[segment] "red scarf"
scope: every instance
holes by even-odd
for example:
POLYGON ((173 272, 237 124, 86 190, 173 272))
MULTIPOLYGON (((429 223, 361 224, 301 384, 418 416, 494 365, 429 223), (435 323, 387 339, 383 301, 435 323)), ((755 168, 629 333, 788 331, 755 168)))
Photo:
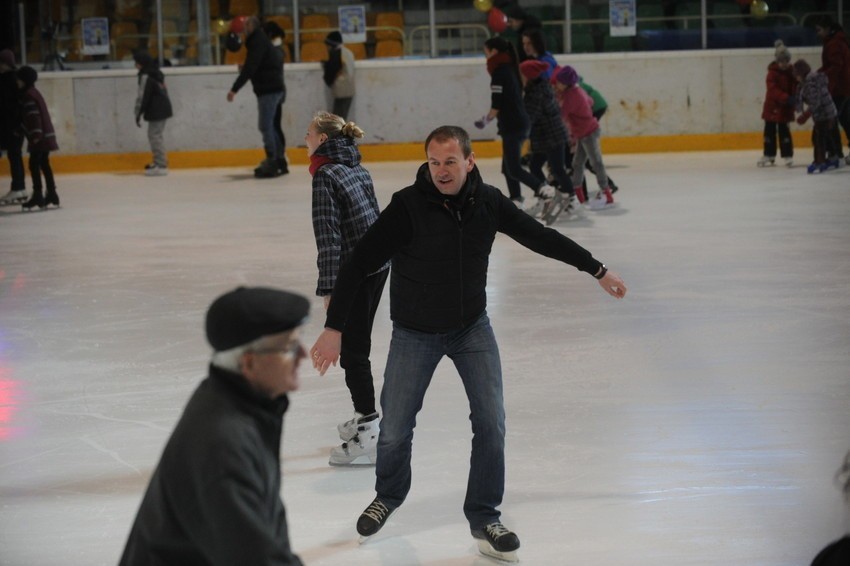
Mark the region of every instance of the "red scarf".
POLYGON ((512 63, 512 59, 510 55, 506 52, 500 52, 487 59, 487 69, 489 74, 492 75, 495 69, 500 66, 504 64, 508 64, 512 63))
POLYGON ((320 167, 324 165, 329 163, 333 163, 334 161, 328 157, 323 155, 318 155, 314 153, 314 154, 310 156, 310 160, 309 171, 311 176, 315 176, 316 173, 320 167))

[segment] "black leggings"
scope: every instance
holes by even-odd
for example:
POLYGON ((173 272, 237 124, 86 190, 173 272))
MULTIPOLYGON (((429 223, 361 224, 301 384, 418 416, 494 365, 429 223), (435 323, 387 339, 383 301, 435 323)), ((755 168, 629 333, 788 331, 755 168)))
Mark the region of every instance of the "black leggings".
POLYGON ((52 170, 49 161, 49 151, 30 151, 29 164, 29 169, 31 174, 33 187, 34 191, 42 191, 42 186, 41 175, 43 172, 46 187, 48 191, 53 191, 56 187, 52 170))
POLYGON ((775 157, 777 152, 777 130, 779 137, 779 145, 782 158, 788 158, 793 157, 793 143, 788 123, 780 122, 765 121, 764 132, 764 156, 771 157, 775 157))

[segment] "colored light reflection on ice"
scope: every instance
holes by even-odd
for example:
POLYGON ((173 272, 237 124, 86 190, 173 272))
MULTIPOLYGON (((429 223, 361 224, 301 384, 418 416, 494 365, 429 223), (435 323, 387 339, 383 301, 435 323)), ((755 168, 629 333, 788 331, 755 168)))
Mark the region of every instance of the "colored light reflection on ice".
POLYGON ((17 436, 21 433, 20 427, 16 426, 16 419, 21 403, 21 383, 11 378, 11 369, 4 366, 0 366, 0 441, 9 440, 17 436))

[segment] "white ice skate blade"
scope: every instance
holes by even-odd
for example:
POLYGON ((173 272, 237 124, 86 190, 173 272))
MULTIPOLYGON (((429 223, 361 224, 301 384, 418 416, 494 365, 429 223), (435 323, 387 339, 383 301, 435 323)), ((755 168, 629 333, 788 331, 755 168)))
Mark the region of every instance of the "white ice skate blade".
POLYGON ((485 540, 479 540, 476 541, 478 545, 479 551, 482 555, 495 559, 502 562, 511 563, 518 563, 519 559, 516 551, 501 552, 496 550, 485 540))
POLYGON ((362 455, 350 461, 334 461, 332 457, 329 461, 329 466, 342 467, 361 467, 376 466, 376 460, 374 456, 362 455))

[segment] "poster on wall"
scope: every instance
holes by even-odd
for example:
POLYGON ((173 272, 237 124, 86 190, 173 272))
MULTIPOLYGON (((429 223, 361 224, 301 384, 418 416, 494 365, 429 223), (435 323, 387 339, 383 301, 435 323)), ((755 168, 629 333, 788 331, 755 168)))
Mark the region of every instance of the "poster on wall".
POLYGON ((83 42, 82 51, 84 55, 109 55, 110 51, 109 32, 108 18, 84 18, 81 20, 82 38, 83 42))
POLYGON ((610 0, 610 35, 613 37, 636 36, 636 0, 610 0))
POLYGON ((340 6, 338 10, 340 32, 342 35, 344 43, 364 43, 366 40, 366 17, 365 6, 340 6))

